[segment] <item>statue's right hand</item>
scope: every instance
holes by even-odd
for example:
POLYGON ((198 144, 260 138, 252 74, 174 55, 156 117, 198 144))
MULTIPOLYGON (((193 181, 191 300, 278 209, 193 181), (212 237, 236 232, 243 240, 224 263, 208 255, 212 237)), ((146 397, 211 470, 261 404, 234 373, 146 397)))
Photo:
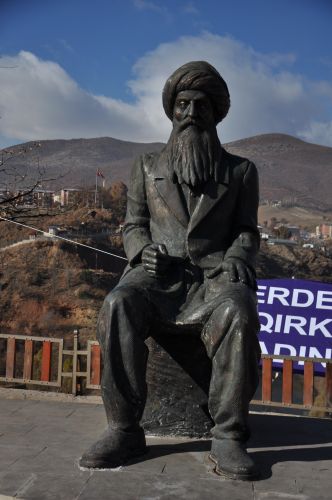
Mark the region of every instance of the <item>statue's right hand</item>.
POLYGON ((143 267, 148 274, 152 276, 157 278, 165 275, 168 268, 171 260, 167 252, 165 245, 161 244, 153 244, 146 246, 143 250, 141 259, 142 261, 143 267))

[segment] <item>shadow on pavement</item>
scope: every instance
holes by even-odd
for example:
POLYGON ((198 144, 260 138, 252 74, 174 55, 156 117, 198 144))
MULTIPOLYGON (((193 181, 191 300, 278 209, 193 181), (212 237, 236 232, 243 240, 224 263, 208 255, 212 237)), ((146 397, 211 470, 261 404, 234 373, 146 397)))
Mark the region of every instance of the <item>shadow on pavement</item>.
POLYGON ((297 417, 262 414, 250 414, 250 425, 252 432, 252 436, 248 443, 248 447, 253 448, 279 446, 277 447, 288 446, 300 446, 319 444, 325 444, 332 441, 332 421, 329 419, 321 419, 305 417, 297 417))
MULTIPOLYGON (((299 462, 332 460, 332 446, 325 445, 332 442, 332 421, 327 419, 317 419, 302 417, 295 417, 261 414, 250 414, 250 424, 252 431, 252 435, 247 447, 256 449, 250 453, 262 472, 261 479, 266 479, 272 475, 272 468, 275 463, 294 461, 299 462), (268 451, 264 448, 277 448, 268 451), (321 444, 326 446, 317 446, 321 444), (317 447, 308 447, 313 445, 317 447), (263 448, 262 450, 256 448, 263 448)), ((131 464, 173 454, 196 452, 209 452, 211 445, 211 440, 198 440, 194 441, 171 444, 167 443, 151 445, 147 454, 139 459, 129 462, 131 464)))
POLYGON ((250 453, 250 454, 261 471, 261 475, 260 479, 263 480, 272 476, 272 468, 276 463, 287 462, 311 462, 328 460, 332 460, 332 446, 325 447, 309 448, 298 448, 279 450, 257 451, 250 453))

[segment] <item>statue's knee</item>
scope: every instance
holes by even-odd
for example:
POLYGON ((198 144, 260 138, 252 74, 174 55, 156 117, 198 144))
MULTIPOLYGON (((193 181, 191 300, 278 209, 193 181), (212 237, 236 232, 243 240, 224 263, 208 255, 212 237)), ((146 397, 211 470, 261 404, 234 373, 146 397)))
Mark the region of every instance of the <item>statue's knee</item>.
MULTIPOLYGON (((123 304, 126 299, 126 293, 122 292, 124 291, 115 289, 108 294, 105 298, 102 306, 99 313, 97 323, 97 337, 101 346, 105 346, 110 336, 110 332, 112 321, 112 317, 115 311, 117 311, 123 304)), ((117 333, 118 329, 113 329, 113 333, 117 333)))
POLYGON ((239 300, 231 299, 225 304, 216 310, 216 314, 220 322, 228 325, 235 324, 238 330, 246 332, 246 331, 251 330, 257 332, 259 328, 259 324, 257 310, 255 304, 251 301, 239 300))
POLYGON ((101 345, 107 345, 111 338, 115 341, 115 337, 121 337, 121 342, 125 341, 126 337, 122 332, 128 318, 130 322, 134 322, 139 331, 142 325, 148 321, 148 305, 142 293, 137 288, 123 287, 118 287, 109 293, 106 297, 99 313, 97 324, 97 337, 101 345))
POLYGON ((123 288, 119 288, 119 289, 116 288, 107 295, 104 301, 103 307, 107 308, 111 311, 119 306, 121 306, 125 303, 131 300, 133 295, 132 290, 123 288))

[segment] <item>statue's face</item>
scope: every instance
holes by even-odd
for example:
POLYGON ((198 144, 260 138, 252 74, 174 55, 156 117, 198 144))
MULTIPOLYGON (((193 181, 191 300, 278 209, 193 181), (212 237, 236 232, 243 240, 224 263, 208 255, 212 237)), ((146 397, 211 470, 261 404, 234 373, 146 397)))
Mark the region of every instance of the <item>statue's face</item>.
POLYGON ((208 130, 215 126, 215 120, 212 106, 210 101, 206 94, 200 91, 192 90, 186 90, 178 93, 175 101, 173 113, 173 122, 175 126, 177 125, 184 128, 187 126, 194 125, 204 130, 208 130))

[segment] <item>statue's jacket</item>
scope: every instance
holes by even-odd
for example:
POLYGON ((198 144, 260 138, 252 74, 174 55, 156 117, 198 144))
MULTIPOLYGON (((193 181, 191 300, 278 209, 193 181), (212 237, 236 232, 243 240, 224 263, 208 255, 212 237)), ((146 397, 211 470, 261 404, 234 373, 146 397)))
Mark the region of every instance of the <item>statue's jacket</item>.
MULTIPOLYGON (((133 167, 128 193, 127 210, 123 235, 124 247, 129 263, 116 288, 127 286, 138 288, 156 308, 167 322, 180 324, 203 323, 222 299, 222 295, 233 293, 238 286, 234 285, 229 289, 229 279, 224 275, 211 280, 206 278, 208 271, 214 268, 224 260, 231 258, 239 259, 254 270, 255 259, 259 246, 259 233, 257 228, 258 190, 258 178, 255 165, 246 159, 231 155, 223 149, 218 172, 218 181, 211 180, 206 183, 190 217, 183 197, 180 191, 181 187, 175 182, 162 153, 146 154, 138 158, 133 167), (141 255, 144 247, 152 243, 164 244, 169 255, 174 257, 174 262, 186 262, 184 266, 175 264, 163 279, 156 279, 145 272, 141 263, 141 255)), ((254 299, 254 292, 240 283, 241 290, 236 292, 254 299)))
POLYGON ((179 185, 175 183, 161 154, 147 154, 138 158, 133 167, 128 194, 127 211, 123 235, 125 252, 131 265, 138 261, 143 248, 152 242, 164 244, 170 255, 183 258, 189 257, 192 263, 204 268, 212 268, 218 265, 221 260, 231 257, 239 258, 254 269, 255 256, 259 247, 259 234, 257 228, 257 212, 259 199, 257 170, 254 164, 248 160, 228 153, 223 148, 219 171, 219 182, 211 180, 207 183, 190 219, 179 190, 179 185))

